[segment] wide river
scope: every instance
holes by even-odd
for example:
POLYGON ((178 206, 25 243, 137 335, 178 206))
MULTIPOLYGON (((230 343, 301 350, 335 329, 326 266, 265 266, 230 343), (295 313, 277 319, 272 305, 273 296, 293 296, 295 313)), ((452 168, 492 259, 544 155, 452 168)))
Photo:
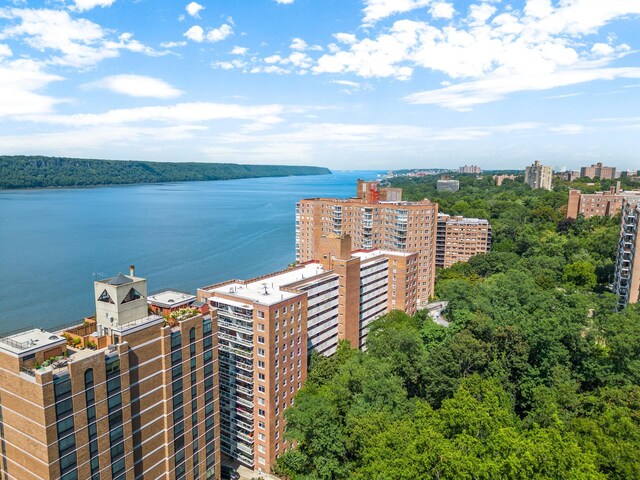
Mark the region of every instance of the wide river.
POLYGON ((32 326, 49 328, 74 321, 93 314, 93 280, 127 272, 129 265, 134 263, 137 275, 147 278, 150 292, 168 288, 194 292, 199 287, 233 278, 246 279, 280 269, 295 260, 295 204, 299 199, 318 196, 345 197, 355 195, 356 178, 375 179, 379 171, 337 172, 331 175, 105 187, 81 189, 63 189, 0 191, 0 332, 32 326))

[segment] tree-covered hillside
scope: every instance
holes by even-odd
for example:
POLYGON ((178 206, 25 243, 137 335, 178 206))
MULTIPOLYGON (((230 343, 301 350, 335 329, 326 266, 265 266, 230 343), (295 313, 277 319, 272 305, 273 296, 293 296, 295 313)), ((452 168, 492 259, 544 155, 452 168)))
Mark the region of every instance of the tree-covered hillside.
POLYGON ((179 163, 101 160, 30 156, 0 156, 0 189, 89 186, 118 184, 173 182, 188 181, 223 180, 260 177, 273 177, 303 175, 319 175, 331 173, 328 169, 319 167, 271 165, 248 165, 224 163, 179 163))
POLYGON ((608 291, 619 228, 619 218, 565 221, 566 185, 558 184, 558 192, 534 191, 515 181, 498 188, 469 176, 457 194, 424 195, 431 179, 414 182, 408 198, 429 197, 441 201, 443 211, 489 218, 494 230, 495 250, 438 273, 436 297, 450 301, 444 316, 451 322, 449 327, 438 326, 423 311, 412 317, 395 311, 373 324, 365 353, 344 346, 331 358, 312 357, 308 381, 286 413, 288 438, 298 445, 280 458, 277 471, 293 479, 413 480, 418 479, 640 479, 640 308, 633 306, 616 313, 614 295, 608 291))

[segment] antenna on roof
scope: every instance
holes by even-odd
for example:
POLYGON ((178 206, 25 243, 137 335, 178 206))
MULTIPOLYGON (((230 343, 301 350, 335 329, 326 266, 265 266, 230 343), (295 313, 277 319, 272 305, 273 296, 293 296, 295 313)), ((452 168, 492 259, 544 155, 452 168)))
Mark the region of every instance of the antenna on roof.
POLYGON ((264 290, 263 294, 265 295, 269 295, 267 287, 267 283, 262 283, 262 287, 263 285, 264 290))

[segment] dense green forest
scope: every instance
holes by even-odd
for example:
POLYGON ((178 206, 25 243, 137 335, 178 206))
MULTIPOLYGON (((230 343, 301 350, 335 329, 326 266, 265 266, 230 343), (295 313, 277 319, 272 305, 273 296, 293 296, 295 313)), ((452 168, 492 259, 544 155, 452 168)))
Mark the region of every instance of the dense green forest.
POLYGON ((364 353, 342 345, 332 358, 312 356, 308 380, 287 412, 287 437, 297 445, 279 459, 276 472, 293 479, 400 479, 640 479, 640 308, 634 305, 616 313, 614 295, 606 290, 611 278, 619 228, 619 218, 564 219, 568 185, 558 181, 554 191, 532 190, 516 180, 495 188, 490 180, 461 175, 462 190, 454 194, 435 194, 435 179, 394 179, 394 186, 404 186, 408 199, 427 198, 439 201, 444 212, 489 218, 493 226, 494 250, 438 273, 436 297, 450 301, 445 315, 451 326, 438 326, 423 311, 412 317, 394 311, 373 324, 364 353))
POLYGON ((270 165, 250 165, 223 163, 179 163, 101 160, 64 158, 36 156, 0 156, 0 189, 59 187, 72 187, 119 184, 222 180, 246 178, 306 175, 319 175, 332 173, 327 169, 318 167, 270 165))

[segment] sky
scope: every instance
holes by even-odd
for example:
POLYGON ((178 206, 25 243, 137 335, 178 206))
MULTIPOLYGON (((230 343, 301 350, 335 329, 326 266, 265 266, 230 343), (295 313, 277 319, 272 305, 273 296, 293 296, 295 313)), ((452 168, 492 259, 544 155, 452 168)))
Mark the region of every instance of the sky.
POLYGON ((453 168, 472 163, 487 169, 523 168, 537 159, 548 165, 573 168, 599 161, 623 169, 640 169, 640 0, 475 0, 201 0, 195 3, 176 0, 3 0, 0 4, 0 154, 61 156, 157 161, 316 165, 337 169, 453 168))

